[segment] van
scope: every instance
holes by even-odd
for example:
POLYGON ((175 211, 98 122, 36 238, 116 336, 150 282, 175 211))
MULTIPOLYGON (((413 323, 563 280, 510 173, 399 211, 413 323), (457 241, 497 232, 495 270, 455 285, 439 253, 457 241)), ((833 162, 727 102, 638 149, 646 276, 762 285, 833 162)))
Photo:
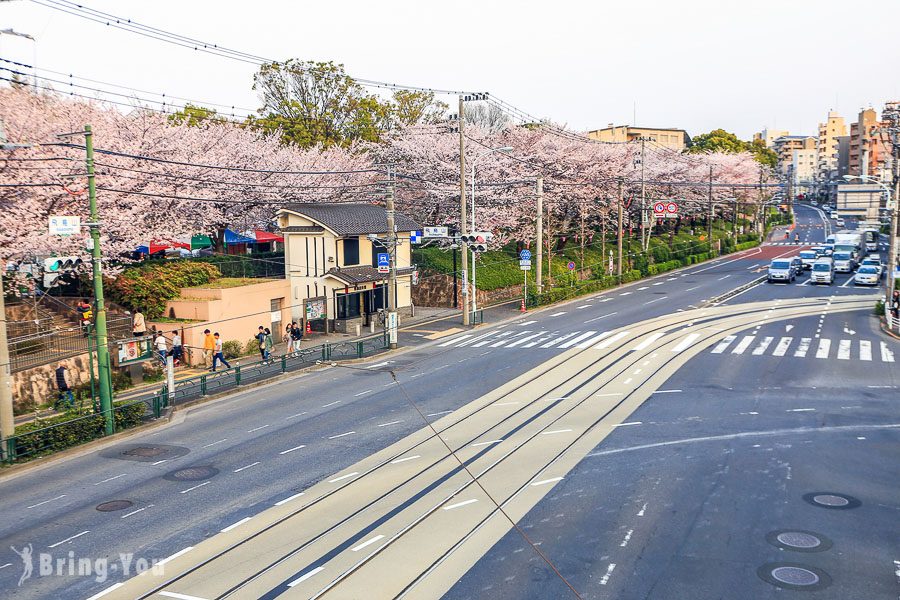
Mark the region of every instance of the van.
POLYGON ((836 251, 833 255, 833 267, 836 272, 849 273, 853 272, 856 268, 857 264, 851 252, 843 251, 836 251))
POLYGON ((830 285, 834 282, 834 264, 831 258, 824 257, 817 260, 812 266, 810 278, 810 283, 815 284, 820 284, 822 283, 830 285))
POLYGON ((768 268, 767 277, 767 282, 772 283, 776 281, 791 282, 795 281, 796 271, 792 259, 786 258, 772 260, 768 268))

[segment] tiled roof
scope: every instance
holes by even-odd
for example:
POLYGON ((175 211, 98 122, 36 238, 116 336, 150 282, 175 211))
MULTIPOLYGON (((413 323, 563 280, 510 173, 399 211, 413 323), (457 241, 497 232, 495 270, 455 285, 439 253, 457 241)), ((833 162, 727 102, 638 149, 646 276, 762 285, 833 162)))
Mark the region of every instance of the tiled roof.
MULTIPOLYGON (((366 266, 345 267, 340 269, 336 268, 332 268, 326 272, 326 276, 333 276, 349 284, 357 284, 384 280, 388 278, 388 274, 379 273, 376 267, 366 266)), ((414 271, 414 267, 400 267, 397 269, 398 275, 405 275, 414 271)))
MULTIPOLYGON (((388 232, 386 210, 380 206, 362 203, 295 203, 284 206, 288 210, 303 215, 317 222, 334 231, 340 236, 375 234, 384 234, 388 232)), ((398 232, 414 231, 421 228, 416 222, 397 211, 395 215, 395 223, 398 232)))

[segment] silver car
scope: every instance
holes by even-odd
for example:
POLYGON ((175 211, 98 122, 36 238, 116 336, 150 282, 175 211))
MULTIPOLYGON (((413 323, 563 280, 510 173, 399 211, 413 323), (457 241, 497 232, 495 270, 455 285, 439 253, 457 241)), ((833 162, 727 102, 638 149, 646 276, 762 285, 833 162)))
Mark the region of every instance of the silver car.
POLYGON ((792 259, 776 259, 771 262, 768 268, 767 277, 767 282, 772 283, 778 281, 788 282, 789 283, 794 281, 796 276, 795 267, 792 259))
POLYGON ((857 265, 850 252, 840 251, 834 253, 833 257, 834 263, 834 269, 836 272, 851 273, 854 271, 857 265))
POLYGON ((816 284, 824 283, 830 285, 834 282, 834 268, 832 259, 828 258, 821 258, 814 263, 811 271, 810 280, 811 283, 816 284))
POLYGON ((854 285, 878 285, 880 280, 880 268, 873 266, 861 266, 856 273, 853 280, 854 285))

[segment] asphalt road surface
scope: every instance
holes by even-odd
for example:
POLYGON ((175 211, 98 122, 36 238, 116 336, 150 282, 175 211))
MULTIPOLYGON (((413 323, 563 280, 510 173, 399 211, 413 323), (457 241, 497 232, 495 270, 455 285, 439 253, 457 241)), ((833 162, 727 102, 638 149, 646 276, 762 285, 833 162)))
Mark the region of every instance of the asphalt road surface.
MULTIPOLYGON (((229 597, 430 598, 627 598, 771 598, 811 591, 819 598, 897 598, 900 542, 896 358, 900 345, 880 332, 871 311, 878 290, 853 288, 842 275, 835 286, 754 283, 772 258, 797 254, 798 246, 769 245, 484 327, 437 337, 401 337, 412 349, 348 367, 322 366, 319 370, 182 411, 172 423, 0 479, 0 540, 0 590, 16 598, 208 598, 229 597), (141 560, 167 562, 146 576, 131 578, 141 560), (25 580, 21 552, 30 545, 33 570, 25 580)), ((797 230, 806 245, 823 240, 830 224, 815 208, 797 207, 797 230)))

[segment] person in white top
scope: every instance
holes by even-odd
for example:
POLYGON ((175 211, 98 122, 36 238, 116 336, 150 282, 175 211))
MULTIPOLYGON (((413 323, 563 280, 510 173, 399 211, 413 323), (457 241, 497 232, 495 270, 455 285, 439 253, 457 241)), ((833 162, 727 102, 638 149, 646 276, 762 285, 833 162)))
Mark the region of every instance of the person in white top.
POLYGON ((164 364, 168 353, 168 342, 165 336, 161 333, 159 333, 155 341, 155 346, 161 359, 164 364))

